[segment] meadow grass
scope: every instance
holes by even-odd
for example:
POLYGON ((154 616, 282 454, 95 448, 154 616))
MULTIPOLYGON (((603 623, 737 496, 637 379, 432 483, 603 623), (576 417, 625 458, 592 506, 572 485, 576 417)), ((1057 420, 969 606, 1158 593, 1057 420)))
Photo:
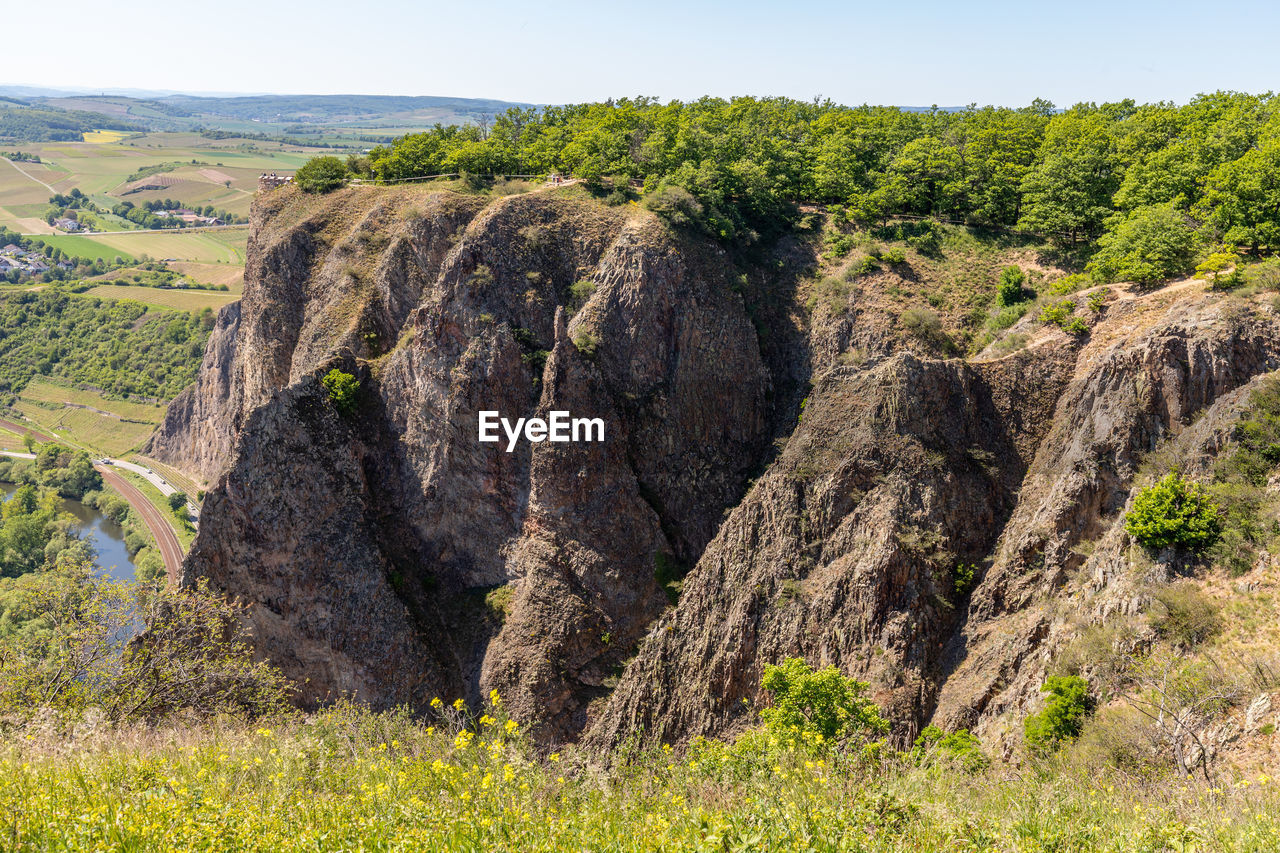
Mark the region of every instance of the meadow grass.
POLYGON ((163 420, 165 409, 164 405, 127 400, 111 399, 93 390, 81 389, 35 377, 27 384, 21 394, 23 398, 39 402, 62 404, 69 403, 80 406, 85 406, 116 414, 123 418, 155 424, 163 420))
POLYGON ((547 755, 530 747, 521 726, 507 719, 499 705, 488 704, 479 720, 447 706, 432 725, 399 713, 374 714, 346 704, 313 716, 247 724, 226 720, 191 726, 97 730, 89 719, 73 727, 29 725, 0 748, 0 832, 10 850, 167 850, 742 851, 1264 851, 1280 845, 1280 806, 1274 781, 1264 777, 1215 785, 1175 782, 1139 783, 1056 765, 1014 771, 1003 767, 971 775, 945 764, 919 765, 896 753, 778 753, 767 762, 725 763, 663 748, 613 768, 571 748, 547 755))

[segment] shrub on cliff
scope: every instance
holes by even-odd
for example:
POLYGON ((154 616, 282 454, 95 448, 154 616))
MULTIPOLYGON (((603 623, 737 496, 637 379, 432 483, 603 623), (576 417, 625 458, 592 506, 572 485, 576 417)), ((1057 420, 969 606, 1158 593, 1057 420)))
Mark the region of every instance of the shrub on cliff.
POLYGON ((1124 530, 1145 546, 1156 551, 1171 546, 1200 551, 1214 544, 1221 534, 1222 526, 1218 505, 1214 502, 1203 487, 1185 480, 1176 472, 1171 472, 1156 483, 1140 491, 1134 499, 1132 510, 1126 514, 1124 530))
POLYGON ((980 741, 968 729, 960 729, 949 734, 934 724, 923 729, 915 741, 910 754, 917 763, 926 764, 943 762, 957 766, 968 772, 978 772, 989 766, 990 760, 981 747, 980 741))
POLYGON ((359 383, 354 376, 334 368, 323 377, 321 382, 326 390, 329 399, 340 414, 347 415, 353 414, 356 408, 359 383))
POLYGON ((1044 754, 1054 751, 1063 743, 1077 738, 1083 729, 1084 720, 1089 708, 1088 683, 1080 676, 1050 676, 1044 683, 1040 691, 1049 694, 1044 710, 1027 717, 1024 722, 1024 733, 1027 744, 1033 752, 1044 754))
POLYGON ((348 177, 346 165, 338 158, 333 156, 320 156, 311 159, 295 173, 295 182, 299 188, 308 193, 327 193, 346 185, 348 177))

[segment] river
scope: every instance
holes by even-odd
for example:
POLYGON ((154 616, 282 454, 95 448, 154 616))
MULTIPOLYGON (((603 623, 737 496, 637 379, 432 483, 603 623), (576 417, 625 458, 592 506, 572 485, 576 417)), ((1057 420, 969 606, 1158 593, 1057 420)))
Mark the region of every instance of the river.
MULTIPOLYGON (((96 552, 98 565, 104 574, 116 580, 131 582, 135 580, 134 566, 125 546, 123 529, 106 518, 96 510, 76 500, 61 499, 62 509, 75 517, 79 524, 81 536, 92 544, 96 552)), ((6 500, 19 487, 10 483, 0 483, 0 490, 6 500)))

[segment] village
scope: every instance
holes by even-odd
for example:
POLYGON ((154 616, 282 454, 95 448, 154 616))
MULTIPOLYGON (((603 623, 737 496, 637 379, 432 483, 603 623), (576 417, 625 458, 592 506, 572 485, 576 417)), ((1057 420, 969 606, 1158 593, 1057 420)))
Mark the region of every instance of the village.
POLYGON ((10 243, 0 248, 0 275, 8 275, 15 271, 20 275, 38 275, 54 269, 71 270, 75 265, 70 261, 65 259, 53 262, 40 253, 26 250, 16 244, 10 243))

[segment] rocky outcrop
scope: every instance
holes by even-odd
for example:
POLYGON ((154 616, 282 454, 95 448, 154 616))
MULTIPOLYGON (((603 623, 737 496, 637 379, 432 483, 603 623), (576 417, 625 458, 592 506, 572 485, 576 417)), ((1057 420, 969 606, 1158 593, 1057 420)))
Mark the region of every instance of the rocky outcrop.
POLYGON ((763 665, 793 655, 832 665, 875 684, 875 700, 900 723, 902 736, 911 735, 934 702, 945 644, 963 613, 966 589, 957 589, 957 567, 982 562, 1014 506, 1017 489, 1069 375, 1073 356, 1067 347, 1049 347, 995 364, 971 366, 958 361, 923 361, 904 353, 863 369, 836 367, 814 386, 801 421, 783 453, 732 514, 687 581, 678 607, 653 630, 590 736, 603 746, 637 734, 668 740, 723 733, 753 721, 763 665))
POLYGON ((1035 701, 1053 643, 1044 642, 1062 626, 1068 583, 1076 577, 1102 591, 1110 587, 1113 602, 1134 594, 1122 583, 1128 538, 1122 534, 1123 516, 1140 463, 1150 453, 1164 446, 1181 458, 1184 470, 1195 472, 1224 444, 1246 396, 1236 390, 1280 366, 1280 326, 1271 310, 1257 310, 1250 303, 1196 294, 1162 310, 1135 302, 1114 308, 1106 326, 1126 333, 1114 340, 1102 340, 1083 351, 1076 376, 1056 409, 1053 428, 1039 451, 989 569, 973 595, 964 630, 951 639, 951 661, 936 716, 942 726, 988 729, 1009 711, 1023 710, 1035 701), (1104 547, 1080 549, 1081 543, 1098 543, 1104 547))
POLYGON ((1280 328, 1270 307, 1185 286, 1113 298, 1084 341, 1026 326, 1033 345, 1012 355, 968 360, 918 357, 899 346, 901 329, 868 279, 809 315, 794 292, 806 245, 794 235, 744 258, 667 230, 644 210, 607 207, 569 193, 535 193, 495 200, 410 189, 351 188, 317 200, 285 187, 256 200, 244 299, 220 313, 198 382, 175 402, 148 450, 159 459, 214 480, 184 575, 246 600, 260 651, 297 680, 309 704, 351 693, 379 706, 499 692, 546 743, 584 738, 595 747, 730 733, 754 721, 763 665, 795 654, 866 680, 904 744, 928 721, 997 736, 1032 705, 1052 656, 1080 622, 1133 605, 1138 588, 1126 580, 1122 516, 1144 457, 1173 447, 1190 470, 1221 447, 1252 380, 1280 366, 1280 328), (478 442, 481 410, 514 420, 562 411, 605 423, 603 442, 478 442), (360 379, 357 410, 337 413, 318 379, 335 367, 360 379), (688 570, 675 608, 660 585, 688 570))
POLYGON ((574 738, 587 722, 586 709, 666 605, 654 566, 696 560, 768 443, 766 406, 769 384, 752 325, 715 257, 690 256, 648 215, 538 194, 480 205, 473 199, 414 191, 350 190, 322 203, 284 188, 260 203, 244 299, 233 343, 211 348, 206 370, 152 444, 167 460, 206 471, 216 467, 219 446, 196 448, 200 432, 234 437, 183 573, 248 600, 261 651, 299 681, 309 702, 351 692, 379 704, 424 704, 437 693, 477 697, 495 687, 548 739, 574 738), (516 449, 476 441, 479 411, 492 410, 511 420, 557 411, 605 421, 604 442, 566 444, 518 442, 516 449), (359 412, 345 418, 328 411, 316 377, 337 365, 361 377, 359 412))

